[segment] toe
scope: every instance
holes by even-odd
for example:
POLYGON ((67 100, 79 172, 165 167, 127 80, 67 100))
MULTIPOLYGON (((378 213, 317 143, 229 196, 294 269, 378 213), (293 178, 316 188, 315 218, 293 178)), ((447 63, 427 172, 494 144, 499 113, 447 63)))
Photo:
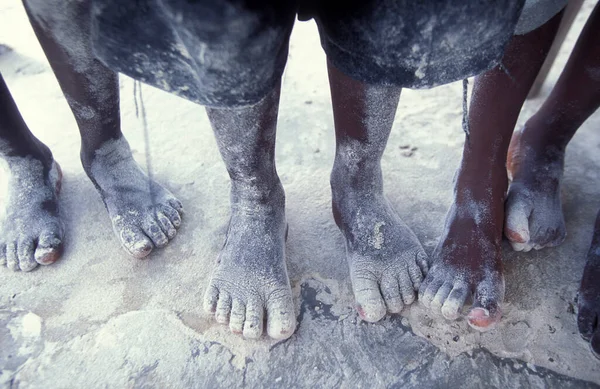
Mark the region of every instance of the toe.
POLYGON ((474 296, 474 303, 468 315, 468 321, 470 326, 480 331, 486 331, 492 328, 501 319, 501 313, 500 304, 504 296, 504 284, 503 279, 497 275, 484 280, 477 285, 474 296))
POLYGON ((413 288, 416 292, 418 290, 423 280, 424 274, 422 267, 419 263, 420 262, 419 257, 420 254, 416 254, 416 261, 408 261, 408 271, 413 288))
POLYGON ((230 317, 229 324, 230 329, 232 333, 239 334, 243 334, 243 327, 245 319, 245 313, 246 309, 245 305, 241 300, 237 299, 233 299, 230 317))
POLYGON ((369 322, 376 322, 382 319, 386 313, 386 307, 379 290, 379 286, 377 280, 370 276, 355 276, 352 281, 356 304, 357 311, 362 319, 369 322))
MULTIPOLYGON (((419 267, 420 268, 422 273, 421 280, 428 274, 429 268, 430 259, 428 255, 423 251, 419 251, 416 256, 416 262, 419 267)), ((418 286, 414 288, 418 289, 418 286)))
POLYGON ((17 250, 17 254, 19 262, 19 267, 21 271, 27 272, 32 270, 36 268, 38 264, 35 260, 34 255, 34 242, 31 240, 24 240, 19 242, 17 250))
POLYGON ((42 265, 48 265, 54 263, 61 256, 63 249, 63 243, 61 238, 62 232, 60 229, 56 231, 46 231, 40 235, 35 250, 34 257, 36 262, 42 265))
POLYGON ((580 334, 585 340, 590 340, 594 332, 597 327, 598 318, 595 310, 590 309, 588 305, 579 303, 579 305, 577 321, 580 334))
POLYGON ((226 292, 220 292, 216 308, 215 317, 216 321, 221 324, 226 324, 228 323, 232 306, 232 300, 230 295, 226 292))
POLYGON ((219 292, 217 288, 213 286, 209 286, 209 287, 206 291, 204 297, 204 301, 203 305, 205 312, 210 314, 215 313, 218 299, 219 295, 219 292))
POLYGON ((528 242, 530 238, 529 225, 529 218, 533 209, 530 202, 520 198, 520 196, 512 195, 514 196, 509 195, 506 204, 505 228, 504 228, 506 237, 512 242, 517 243, 524 243, 528 242))
POLYGON ((158 248, 162 248, 166 246, 169 241, 167 237, 157 222, 153 219, 148 218, 144 224, 143 231, 145 232, 146 236, 150 238, 155 246, 158 248))
POLYGON ((163 232, 167 237, 170 240, 174 238, 176 234, 176 230, 169 218, 162 212, 161 211, 157 211, 156 216, 159 224, 163 232))
POLYGON ((400 291, 402 296, 403 302, 405 305, 409 305, 413 303, 415 299, 415 291, 412 280, 407 271, 402 271, 398 274, 397 279, 400 291))
POLYGON ((183 213, 184 210, 183 205, 178 199, 174 198, 169 198, 171 199, 167 200, 167 203, 179 213, 183 213))
POLYGON ((275 297, 271 297, 267 303, 267 332, 270 337, 274 339, 285 339, 291 336, 295 330, 296 326, 296 320, 293 301, 291 294, 287 292, 284 292, 275 297))
MULTIPOLYGON (((560 226, 559 227, 547 228, 541 233, 536 236, 533 243, 533 248, 537 250, 548 247, 554 247, 560 245, 564 240, 566 236, 566 229, 560 227, 561 221, 556 223, 560 226)), ((564 220, 562 220, 562 224, 564 225, 564 220)))
POLYGON ((529 252, 534 247, 529 243, 521 243, 510 241, 509 241, 514 251, 518 251, 519 252, 523 251, 524 252, 529 252))
POLYGON ((17 247, 15 243, 9 243, 6 248, 6 252, 7 266, 10 269, 14 271, 18 271, 19 269, 18 257, 17 252, 17 247))
POLYGON ((264 309, 262 303, 257 299, 251 299, 246 306, 245 320, 243 330, 243 337, 251 339, 258 339, 262 335, 263 329, 263 325, 264 309))
POLYGON ((455 284, 442 306, 441 308, 441 312, 444 317, 449 320, 454 320, 458 318, 460 311, 464 304, 468 296, 468 289, 466 284, 460 282, 455 284))
POLYGON ((597 329, 594 333, 590 341, 590 348, 595 357, 600 359, 600 330, 597 329))
POLYGON ((441 286, 436 293, 430 304, 432 310, 440 311, 442 307, 447 299, 451 291, 453 286, 451 282, 445 281, 441 286))
POLYGON ((439 289, 443 284, 443 280, 439 279, 434 279, 427 283, 421 286, 419 293, 419 299, 426 308, 430 308, 432 302, 439 289))
POLYGON ((387 274, 383 276, 381 284, 381 293, 385 302, 388 312, 393 313, 397 313, 401 312, 404 306, 397 279, 387 274))
POLYGON ((145 234, 142 230, 136 227, 126 227, 121 230, 120 234, 121 242, 123 246, 130 254, 136 258, 140 259, 145 257, 150 254, 154 246, 151 240, 145 234))
POLYGON ((177 228, 181 225, 181 217, 178 211, 172 207, 168 206, 162 206, 161 211, 167 216, 174 227, 177 228))

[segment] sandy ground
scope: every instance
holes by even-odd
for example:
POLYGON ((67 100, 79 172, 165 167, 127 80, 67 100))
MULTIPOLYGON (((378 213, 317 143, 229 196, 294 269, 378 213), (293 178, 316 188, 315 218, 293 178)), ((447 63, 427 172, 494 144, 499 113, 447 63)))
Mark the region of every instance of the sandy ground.
MULTIPOLYGON (((527 253, 515 253, 504 245, 507 290, 504 320, 495 330, 482 334, 471 330, 463 319, 452 323, 431 315, 418 304, 377 324, 362 323, 352 309, 352 294, 344 257, 344 244, 331 216, 328 177, 333 160, 334 136, 324 57, 314 23, 297 23, 292 39, 289 63, 284 77, 277 145, 277 166, 286 190, 289 231, 287 258, 300 321, 297 333, 286 342, 245 341, 210 320, 201 310, 202 297, 214 260, 223 241, 228 214, 228 179, 203 108, 145 85, 142 90, 150 128, 149 147, 155 177, 181 199, 186 208, 184 223, 173 243, 142 261, 132 259, 120 248, 98 194, 82 170, 78 157, 80 143, 76 124, 22 10, 20 1, 4 0, 0 4, 0 42, 13 49, 0 55, 0 68, 31 130, 51 148, 65 175, 60 206, 67 225, 67 245, 63 259, 54 265, 23 274, 0 269, 0 387, 213 387, 217 386, 286 387, 455 387, 586 387, 600 384, 600 364, 577 333, 575 298, 591 236, 593 221, 600 206, 600 112, 586 122, 569 146, 563 190, 568 236, 562 247, 527 253)), ((452 181, 465 138, 461 129, 461 84, 457 83, 426 91, 404 91, 383 163, 387 196, 430 253, 438 239, 451 197, 452 181)), ((147 158, 141 119, 136 117, 132 79, 121 78, 122 127, 138 160, 144 165, 147 158)), ((526 103, 519 124, 534 112, 550 89, 595 1, 586 1, 539 98, 526 103)))

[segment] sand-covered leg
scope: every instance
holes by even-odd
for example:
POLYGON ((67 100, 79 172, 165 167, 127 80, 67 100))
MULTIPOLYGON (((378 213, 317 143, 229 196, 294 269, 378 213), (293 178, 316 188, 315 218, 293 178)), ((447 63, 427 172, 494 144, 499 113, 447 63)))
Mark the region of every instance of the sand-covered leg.
POLYGON ((515 250, 526 251, 559 245, 565 238, 566 232, 560 196, 560 187, 563 171, 565 150, 571 138, 587 118, 596 111, 600 102, 600 43, 596 37, 600 27, 600 6, 596 5, 583 30, 563 71, 551 93, 537 113, 530 118, 521 131, 513 135, 508 155, 508 168, 512 181, 509 191, 506 208, 505 234, 515 250))
POLYGON ((205 311, 214 314, 218 323, 229 324, 233 333, 242 333, 247 338, 259 338, 263 332, 263 320, 266 316, 266 331, 271 338, 282 339, 292 335, 296 326, 295 312, 285 259, 285 238, 286 232, 285 207, 285 194, 275 168, 275 142, 280 86, 277 86, 269 95, 255 105, 241 108, 206 109, 213 128, 222 157, 226 165, 231 181, 231 215, 225 244, 217 259, 205 296, 205 311))
POLYGON ((56 261, 62 253, 64 229, 59 214, 58 194, 60 190, 61 172, 49 149, 32 134, 21 116, 4 80, 0 73, 0 161, 3 169, 0 191, 0 265, 8 267, 13 270, 31 271, 39 264, 47 265, 56 261))
POLYGON ((331 176, 332 202, 334 218, 346 240, 347 257, 358 314, 366 321, 375 322, 383 318, 387 312, 397 313, 415 300, 415 294, 427 269, 427 256, 416 236, 397 214, 384 196, 381 166, 381 158, 386 146, 400 95, 400 88, 367 85, 351 78, 329 64, 329 71, 336 135, 336 154, 331 176))
POLYGON ((600 359, 600 212, 598 212, 595 225, 592 243, 587 256, 587 260, 580 286, 578 298, 578 314, 577 318, 579 331, 582 337, 590 342, 590 346, 591 350, 596 357, 600 359))
POLYGON ((25 0, 24 4, 35 31, 76 119, 82 139, 81 158, 84 169, 98 190, 108 211, 113 227, 123 246, 134 257, 141 258, 147 256, 154 247, 163 247, 174 237, 181 221, 182 204, 165 188, 148 178, 133 158, 128 144, 121 132, 118 79, 117 74, 107 68, 93 56, 90 41, 90 1, 25 0))
POLYGON ((516 36, 511 39, 500 66, 476 78, 469 115, 470 134, 466 140, 454 190, 454 200, 447 216, 442 236, 434 253, 431 268, 420 289, 419 298, 424 305, 448 319, 454 319, 458 317, 465 302, 472 297, 473 305, 468 314, 469 325, 479 330, 487 330, 500 320, 505 288, 501 258, 501 241, 503 228, 505 191, 508 185, 505 163, 510 140, 520 109, 549 49, 560 20, 560 13, 538 29, 521 36, 516 36))

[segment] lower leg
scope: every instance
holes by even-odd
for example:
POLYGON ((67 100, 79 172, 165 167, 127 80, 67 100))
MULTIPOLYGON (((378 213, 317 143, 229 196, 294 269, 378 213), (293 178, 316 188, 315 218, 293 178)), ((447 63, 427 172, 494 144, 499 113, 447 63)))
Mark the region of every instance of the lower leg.
POLYGON ((53 159, 50 150, 32 134, 21 116, 4 80, 0 73, 0 157, 6 164, 8 179, 6 197, 2 201, 4 209, 0 221, 0 265, 6 265, 13 270, 31 271, 39 264, 50 264, 57 260, 62 251, 63 227, 58 214, 58 194, 60 187, 60 169, 53 159))
POLYGON ((597 215, 592 243, 588 253, 583 275, 580 286, 578 298, 578 325, 579 331, 583 338, 590 341, 591 349, 595 356, 600 358, 600 210, 597 215))
POLYGON ((127 142, 121 132, 119 105, 118 75, 106 67, 95 58, 91 48, 90 33, 91 1, 25 0, 24 4, 32 25, 49 61, 75 117, 81 134, 81 158, 84 169, 100 193, 110 216, 115 232, 119 237, 124 248, 132 255, 139 258, 147 256, 154 247, 163 247, 174 237, 180 224, 181 203, 167 190, 155 182, 150 180, 134 160, 127 142))
POLYGON ((347 258, 358 312, 362 318, 368 321, 378 321, 388 312, 397 313, 414 301, 415 293, 427 269, 427 257, 415 235, 398 216, 384 197, 382 174, 380 161, 388 140, 400 95, 400 88, 368 85, 350 78, 330 64, 328 66, 336 134, 336 154, 331 179, 333 213, 336 222, 346 239, 347 258))
POLYGON ((508 194, 505 233, 516 250, 528 250, 558 245, 564 240, 566 233, 560 198, 560 182, 562 177, 565 150, 569 142, 577 130, 589 116, 595 112, 600 104, 600 76, 597 71, 600 67, 600 45, 597 40, 597 33, 600 29, 600 5, 597 5, 589 18, 557 83, 543 105, 527 122, 522 130, 513 136, 508 157, 508 168, 513 180, 508 194))
POLYGON ((473 295, 473 306, 469 314, 469 324, 478 329, 485 329, 499 320, 501 315, 499 305, 504 297, 504 282, 501 258, 501 243, 504 214, 504 197, 508 183, 505 167, 506 155, 510 139, 521 108, 549 49, 560 21, 560 14, 542 26, 526 35, 513 37, 506 51, 501 65, 476 78, 469 115, 470 134, 465 144, 456 182, 454 200, 447 216, 444 231, 434 255, 433 264, 420 291, 420 297, 424 305, 439 311, 448 319, 456 318, 467 298, 473 295))
POLYGON ((242 108, 228 109, 207 108, 207 112, 216 137, 220 152, 231 179, 231 216, 225 244, 219 256, 205 295, 205 309, 214 315, 219 323, 228 324, 232 332, 241 334, 249 338, 259 338, 263 331, 263 320, 266 311, 267 331, 270 337, 278 339, 290 337, 295 329, 296 320, 285 260, 285 239, 286 231, 284 191, 275 168, 275 141, 280 85, 274 91, 254 106, 242 108))

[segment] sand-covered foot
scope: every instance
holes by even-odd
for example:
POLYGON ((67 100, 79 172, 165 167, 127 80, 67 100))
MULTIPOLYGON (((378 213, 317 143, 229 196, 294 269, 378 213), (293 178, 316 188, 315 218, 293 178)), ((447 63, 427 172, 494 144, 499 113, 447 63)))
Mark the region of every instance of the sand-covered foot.
POLYGON ((434 252, 432 265, 419 291, 419 299, 423 305, 435 312, 441 313, 446 319, 453 320, 461 316, 461 310, 467 299, 472 298, 473 304, 467 316, 469 324, 477 330, 484 331, 493 327, 501 318, 500 306, 504 297, 504 282, 501 258, 501 216, 498 221, 499 225, 494 224, 490 215, 491 206, 481 203, 471 202, 468 206, 453 204, 448 214, 443 234, 434 252))
POLYGON ((415 299, 415 295, 427 270, 428 258, 416 236, 395 212, 383 195, 378 194, 347 191, 343 194, 334 188, 334 197, 333 210, 335 219, 346 240, 346 250, 357 311, 364 321, 376 322, 382 319, 387 313, 399 313, 406 305, 410 305, 415 299))
POLYGON ((265 318, 268 336, 275 339, 284 339, 290 337, 296 329, 296 319, 291 290, 285 260, 285 241, 286 229, 283 188, 279 184, 260 199, 253 200, 241 199, 242 195, 236 194, 235 185, 232 191, 232 212, 225 244, 219 255, 205 296, 204 307, 207 312, 214 314, 217 322, 228 325, 233 333, 242 334, 246 338, 258 338, 262 335, 265 318))
POLYGON ((578 295, 578 325, 579 331, 582 337, 590 342, 590 346, 591 350, 596 357, 600 359, 600 211, 597 217, 593 240, 588 255, 578 295))
POLYGON ((177 229, 181 223, 182 204, 166 189, 159 184, 149 179, 133 158, 127 141, 123 137, 105 142, 102 147, 96 150, 87 170, 88 174, 96 186, 108 211, 113 227, 123 246, 131 255, 137 258, 142 258, 146 256, 156 247, 160 248, 166 246, 170 240, 174 238, 177 229))
POLYGON ((540 140, 531 140, 532 137, 522 136, 528 130, 526 126, 521 132, 515 132, 512 138, 507 161, 507 167, 511 181, 505 207, 505 221, 504 232, 515 251, 526 251, 556 246, 562 243, 566 236, 566 231, 560 196, 560 185, 562 177, 564 164, 564 149, 540 140))
POLYGON ((3 192, 2 207, 0 218, 0 265, 4 265, 13 270, 30 271, 36 268, 38 264, 47 265, 56 261, 62 253, 64 228, 59 215, 58 195, 60 190, 62 176, 59 165, 52 160, 45 166, 40 160, 29 157, 6 157, 3 162, 5 168, 6 186, 3 192))

